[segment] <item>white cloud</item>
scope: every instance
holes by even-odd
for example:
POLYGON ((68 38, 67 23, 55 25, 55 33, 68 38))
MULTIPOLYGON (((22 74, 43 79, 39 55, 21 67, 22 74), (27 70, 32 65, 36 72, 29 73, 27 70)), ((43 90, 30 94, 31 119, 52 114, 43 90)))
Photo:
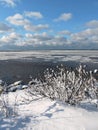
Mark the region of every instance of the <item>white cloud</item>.
MULTIPOLYGON (((78 43, 85 46, 86 45, 88 44, 89 45, 92 43, 98 43, 98 37, 97 39, 98 35, 98 28, 89 29, 91 28, 87 29, 81 32, 71 34, 71 35, 70 39, 72 43, 78 43)), ((98 45, 97 46, 98 48, 98 45)), ((92 45, 92 47, 93 47, 93 46, 92 45)))
POLYGON ((58 33, 58 34, 63 35, 71 35, 71 32, 68 30, 64 30, 59 32, 58 33))
POLYGON ((56 46, 61 45, 59 46, 64 45, 68 44, 67 41, 67 39, 63 37, 54 36, 52 35, 48 35, 48 34, 44 32, 45 33, 39 34, 33 34, 27 33, 26 36, 24 43, 24 45, 40 46, 56 46))
POLYGON ((52 39, 54 37, 49 35, 45 32, 44 32, 40 34, 37 33, 33 34, 28 33, 26 34, 26 38, 36 39, 37 41, 41 41, 39 40, 43 41, 47 41, 52 39))
POLYGON ((24 15, 31 18, 39 19, 43 18, 43 15, 39 12, 26 11, 25 10, 24 15))
MULTIPOLYGON (((88 28, 82 31, 75 33, 73 33, 68 30, 64 30, 57 32, 57 36, 52 32, 53 35, 50 35, 48 34, 49 30, 47 30, 47 34, 46 32, 42 32, 44 31, 42 30, 49 29, 50 26, 47 24, 40 24, 34 25, 27 16, 23 14, 24 15, 18 14, 14 14, 16 15, 10 16, 9 17, 5 19, 11 24, 22 27, 23 31, 25 31, 26 35, 23 36, 23 37, 16 33, 11 33, 7 35, 1 37, 0 40, 1 45, 8 44, 12 44, 19 46, 35 46, 39 47, 40 46, 45 47, 43 46, 48 46, 52 47, 52 46, 56 47, 60 46, 69 48, 73 49, 74 48, 80 49, 87 48, 98 48, 98 32, 97 21, 95 21, 93 20, 87 23, 86 22, 86 27, 88 27, 88 28)), ((4 24, 1 24, 0 30, 5 32, 6 31, 10 31, 11 29, 8 25, 4 24)), ((68 17, 67 15, 65 19, 65 15, 60 15, 63 17, 59 17, 59 20, 67 20, 71 18, 72 16, 68 15, 71 17, 69 18, 68 17)))
POLYGON ((30 23, 30 21, 26 19, 20 14, 15 14, 14 16, 10 16, 5 19, 10 23, 14 25, 21 26, 23 26, 30 23))
POLYGON ((98 28, 94 29, 87 29, 83 31, 76 33, 72 34, 71 36, 84 37, 88 37, 89 38, 93 36, 98 35, 98 28))
POLYGON ((30 47, 28 46, 37 47, 42 47, 40 46, 44 47, 47 46, 52 47, 56 47, 60 46, 64 48, 64 47, 66 48, 77 49, 75 48, 79 49, 83 48, 87 49, 92 48, 96 48, 97 50, 98 46, 98 35, 97 37, 98 32, 98 28, 96 29, 87 29, 83 31, 76 33, 71 34, 73 33, 71 33, 68 38, 64 37, 65 36, 61 36, 49 35, 49 34, 45 32, 41 33, 37 33, 31 34, 33 33, 27 33, 23 36, 21 36, 21 35, 14 32, 7 35, 1 37, 0 40, 0 46, 7 45, 24 46, 30 47))
POLYGON ((56 19, 53 21, 67 21, 71 19, 72 18, 72 14, 70 13, 64 13, 62 14, 56 19))
POLYGON ((40 24, 36 25, 32 24, 30 20, 26 19, 23 15, 19 14, 15 14, 14 16, 10 16, 6 18, 7 21, 12 24, 17 26, 21 26, 27 31, 32 31, 32 32, 36 31, 40 31, 46 29, 50 28, 49 27, 49 25, 47 24, 40 24))
POLYGON ((28 31, 32 31, 33 32, 42 30, 50 28, 49 27, 49 25, 47 24, 43 24, 45 25, 41 24, 37 25, 28 24, 24 26, 24 29, 28 31))
POLYGON ((15 7, 16 6, 16 2, 19 2, 19 0, 0 0, 0 2, 4 5, 8 6, 9 7, 15 7))
POLYGON ((12 27, 11 27, 4 23, 0 23, 0 33, 8 32, 13 31, 12 27))
POLYGON ((7 35, 5 35, 0 38, 0 41, 1 45, 13 45, 17 43, 22 37, 21 35, 14 32, 11 33, 7 35))
POLYGON ((91 38, 93 42, 93 43, 97 43, 98 45, 98 36, 92 36, 92 38, 91 38))
POLYGON ((98 20, 94 20, 90 21, 87 23, 86 22, 86 26, 94 28, 98 28, 98 20))
POLYGON ((22 38, 19 40, 17 41, 19 42, 14 42, 14 45, 21 46, 29 46, 29 45, 34 47, 37 46, 46 45, 46 42, 52 39, 52 36, 51 36, 46 33, 39 34, 37 33, 34 34, 28 33, 27 32, 24 36, 24 38, 22 38))
POLYGON ((0 44, 1 42, 0 46, 10 46, 8 45, 17 46, 25 46, 25 47, 30 45, 30 46, 34 47, 45 46, 60 46, 68 44, 66 38, 62 37, 60 37, 49 35, 45 32, 41 33, 43 34, 34 33, 36 34, 27 33, 23 36, 21 36, 21 35, 14 32, 12 33, 11 33, 7 35, 1 37, 0 40, 0 44))

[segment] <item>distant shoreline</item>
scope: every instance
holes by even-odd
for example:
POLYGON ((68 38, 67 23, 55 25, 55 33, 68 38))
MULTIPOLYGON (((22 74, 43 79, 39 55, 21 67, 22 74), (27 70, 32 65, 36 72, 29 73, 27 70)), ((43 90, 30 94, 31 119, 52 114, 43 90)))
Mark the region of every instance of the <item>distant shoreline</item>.
POLYGON ((54 51, 52 50, 57 51, 98 51, 98 49, 19 49, 13 50, 15 49, 11 49, 5 50, 7 49, 3 50, 0 50, 0 52, 19 52, 32 51, 54 51))

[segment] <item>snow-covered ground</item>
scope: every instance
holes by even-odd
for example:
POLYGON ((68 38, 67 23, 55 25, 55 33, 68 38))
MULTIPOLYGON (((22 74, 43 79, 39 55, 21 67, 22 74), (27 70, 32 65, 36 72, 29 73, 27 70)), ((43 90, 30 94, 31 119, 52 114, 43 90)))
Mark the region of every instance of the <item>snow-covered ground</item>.
MULTIPOLYGON (((0 130, 98 130, 98 108, 96 105, 96 101, 98 105, 98 100, 89 100, 91 99, 82 102, 78 105, 76 106, 72 106, 61 102, 56 100, 55 101, 51 100, 47 97, 47 98, 36 94, 32 95, 32 96, 28 94, 28 89, 18 90, 22 88, 28 88, 28 85, 24 86, 19 85, 20 81, 8 86, 10 87, 14 85, 15 87, 14 89, 18 91, 13 92, 9 91, 8 90, 8 94, 1 94, 0 97, 0 130), (2 109, 2 102, 4 107, 2 109), (19 89, 17 90, 17 84, 19 89)), ((8 52, 10 53, 4 52, 0 52, 0 60, 17 59, 30 60, 35 57, 35 58, 42 59, 49 61, 49 60, 58 61, 78 61, 85 62, 98 63, 98 51, 38 51, 31 51, 29 52, 8 52)), ((95 74, 97 71, 97 67, 94 71, 95 74)), ((96 87, 97 85, 98 83, 96 83, 96 87)))
POLYGON ((65 104, 62 103, 58 101, 53 101, 47 98, 45 98, 39 95, 33 95, 32 97, 28 95, 26 88, 25 90, 19 90, 15 92, 10 92, 6 95, 2 95, 2 100, 6 101, 9 107, 13 108, 11 109, 17 114, 14 114, 6 118, 5 116, 1 114, 0 119, 0 130, 98 130, 98 108, 96 108, 96 106, 93 102, 92 104, 87 101, 83 102, 81 105, 77 106, 72 106, 65 104))

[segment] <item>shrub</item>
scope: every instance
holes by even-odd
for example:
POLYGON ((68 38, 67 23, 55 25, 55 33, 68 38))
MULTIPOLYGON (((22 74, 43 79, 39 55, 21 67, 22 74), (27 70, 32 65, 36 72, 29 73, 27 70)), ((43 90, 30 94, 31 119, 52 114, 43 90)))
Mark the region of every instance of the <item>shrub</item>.
POLYGON ((11 106, 9 98, 9 94, 7 92, 6 94, 2 93, 0 96, 0 111, 3 116, 7 117, 16 116, 17 114, 17 108, 16 105, 17 107, 16 101, 17 103, 17 96, 15 97, 15 101, 13 105, 14 106, 11 106))
POLYGON ((98 88, 95 83, 97 81, 93 78, 91 70, 90 72, 88 72, 86 71, 84 66, 80 65, 80 66, 73 71, 74 70, 68 70, 62 66, 57 68, 57 71, 55 71, 51 69, 47 69, 44 74, 44 81, 38 81, 37 85, 33 84, 30 86, 32 90, 30 90, 30 92, 35 91, 42 95, 43 95, 52 99, 56 99, 60 100, 64 102, 66 102, 72 105, 74 105, 85 99, 89 98, 93 99, 98 98, 98 88))

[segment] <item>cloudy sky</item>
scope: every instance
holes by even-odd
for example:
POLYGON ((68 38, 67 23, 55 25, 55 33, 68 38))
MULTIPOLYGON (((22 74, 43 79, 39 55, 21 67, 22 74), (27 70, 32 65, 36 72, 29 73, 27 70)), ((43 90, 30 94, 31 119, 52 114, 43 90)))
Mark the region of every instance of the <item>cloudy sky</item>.
POLYGON ((0 0, 0 49, 53 49, 98 49, 98 0, 45 0, 0 0))

